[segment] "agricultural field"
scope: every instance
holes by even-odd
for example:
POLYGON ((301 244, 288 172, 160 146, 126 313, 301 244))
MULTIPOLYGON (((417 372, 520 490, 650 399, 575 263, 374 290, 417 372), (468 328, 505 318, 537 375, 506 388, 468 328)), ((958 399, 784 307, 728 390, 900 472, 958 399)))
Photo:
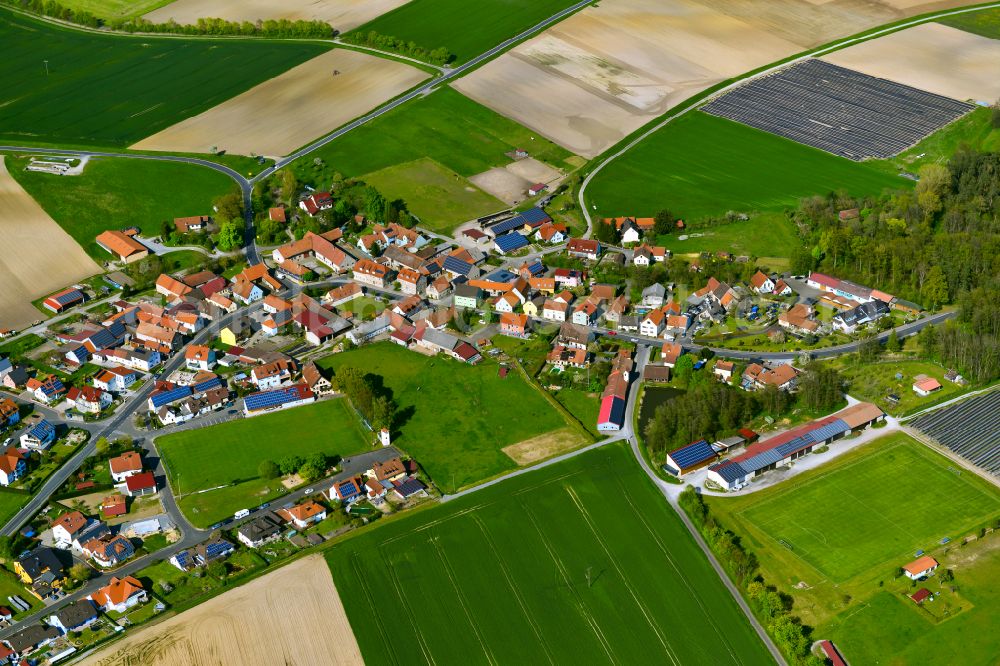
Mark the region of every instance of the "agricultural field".
POLYGON ((566 422, 541 394, 526 384, 515 371, 500 379, 497 364, 485 359, 474 367, 441 357, 429 357, 388 342, 380 342, 319 360, 319 366, 335 370, 344 366, 351 366, 381 377, 399 407, 398 445, 414 457, 442 490, 448 493, 516 468, 517 464, 501 449, 531 438, 565 428, 566 422))
POLYGON ((996 75, 1000 64, 1000 41, 938 23, 925 23, 854 45, 823 56, 823 60, 877 77, 888 79, 951 98, 994 103, 1000 95, 1000 78, 996 75))
POLYGON ((135 150, 201 153, 222 151, 242 155, 284 156, 307 143, 332 131, 413 87, 428 77, 424 71, 400 62, 345 49, 332 49, 195 116, 187 118, 131 146, 135 150))
POLYGON ((572 388, 563 388, 554 394, 555 399, 566 408, 573 416, 577 418, 594 437, 604 437, 596 429, 600 408, 600 393, 590 393, 584 389, 572 388))
POLYGON ((224 40, 163 38, 144 36, 112 36, 59 27, 0 9, 0 41, 5 45, 5 56, 0 62, 0 77, 9 89, 20 93, 0 107, 0 141, 15 145, 20 142, 126 146, 179 121, 202 112, 328 50, 327 44, 228 39, 224 40), (44 42, 48 74, 37 47, 44 42), (128 95, 109 94, 111 90, 128 91, 128 95))
POLYGON ((209 214, 214 199, 234 189, 235 185, 229 177, 221 173, 201 166, 169 162, 95 157, 89 160, 79 176, 60 176, 23 170, 28 158, 11 159, 11 172, 20 184, 41 206, 89 255, 102 262, 111 259, 110 255, 96 244, 95 237, 103 231, 131 226, 139 227, 146 235, 159 236, 161 222, 184 216, 209 214), (164 189, 163 183, 169 183, 169 190, 164 189))
POLYGON ((393 198, 402 198, 410 211, 419 218, 421 226, 437 233, 449 233, 459 224, 473 218, 504 210, 504 203, 476 187, 468 181, 430 158, 424 158, 390 167, 364 175, 365 182, 383 192, 391 193, 393 198))
POLYGON ((84 11, 103 19, 124 19, 137 17, 170 3, 172 0, 61 0, 59 4, 75 11, 84 11))
POLYGON ((1000 39, 1000 9, 994 8, 965 13, 941 19, 937 22, 959 29, 993 39, 1000 39))
POLYGON ((163 459, 174 494, 179 497, 179 505, 194 525, 203 528, 241 509, 258 505, 286 492, 279 479, 265 480, 258 477, 258 464, 267 458, 276 462, 288 455, 306 456, 319 452, 332 456, 346 456, 369 449, 370 434, 366 434, 345 399, 333 399, 257 417, 236 419, 219 425, 174 433, 157 438, 156 446, 163 459), (226 487, 201 493, 196 491, 226 487))
POLYGON ((621 445, 610 445, 372 530, 330 548, 327 557, 362 653, 368 662, 406 650, 412 663, 594 663, 761 664, 773 662, 681 522, 621 445), (421 609, 414 613, 381 613, 384 606, 421 609))
MULTIPOLYGON (((537 131, 570 150, 589 158, 595 157, 679 103, 726 80, 839 38, 920 12, 912 1, 863 3, 842 0, 823 2, 774 2, 755 0, 737 3, 712 0, 627 0, 613 3, 595 3, 495 59, 457 82, 455 87, 477 101, 537 131)), ((664 158, 683 163, 686 155, 664 154, 664 158)), ((951 0, 935 5, 941 7, 962 5, 961 0, 951 0)))
POLYGON ((841 368, 841 373, 849 384, 848 393, 861 400, 872 402, 888 413, 899 416, 908 414, 950 399, 968 391, 972 387, 963 387, 944 378, 946 369, 936 363, 922 360, 888 360, 877 363, 867 364, 848 363, 841 368), (912 390, 915 376, 920 374, 935 378, 941 383, 942 389, 922 398, 912 390), (885 400, 890 393, 899 397, 899 403, 894 405, 885 400), (896 374, 902 374, 901 380, 896 378, 896 374))
POLYGON ((0 154, 0 236, 4 243, 4 251, 0 256, 0 281, 5 287, 0 295, 0 327, 19 329, 41 318, 40 313, 32 304, 33 300, 46 296, 63 287, 100 272, 100 268, 67 233, 53 219, 12 175, 11 171, 19 168, 15 159, 9 166, 5 156, 0 154))
POLYGON ((960 147, 966 146, 974 150, 983 152, 1000 151, 1000 129, 992 127, 990 109, 980 107, 958 120, 931 135, 909 150, 902 153, 891 161, 898 166, 912 172, 918 171, 920 166, 927 163, 945 164, 960 147))
POLYGON ((453 64, 465 62, 538 23, 565 8, 575 4, 574 0, 478 0, 474 3, 457 0, 411 0, 401 6, 358 28, 355 32, 364 33, 372 31, 402 39, 429 50, 444 47, 455 56, 453 64))
POLYGON ((773 259, 790 257, 800 243, 796 226, 784 213, 770 212, 753 215, 749 220, 740 220, 709 227, 689 226, 683 234, 676 233, 659 237, 657 243, 669 246, 673 254, 695 254, 724 251, 739 255, 755 256, 766 261, 771 268, 780 268, 773 259), (684 240, 680 240, 681 235, 687 236, 684 240))
MULTIPOLYGON (((667 207, 677 216, 686 219, 724 215, 727 211, 754 212, 774 212, 797 206, 799 198, 841 190, 857 195, 878 194, 885 189, 912 188, 913 182, 893 174, 886 164, 856 163, 735 122, 698 112, 693 112, 676 119, 601 171, 593 180, 587 191, 588 199, 597 206, 598 216, 650 216, 667 207)), ((775 252, 767 251, 765 256, 775 256, 775 252)))
POLYGON ((124 639, 87 656, 81 663, 90 666, 127 666, 140 663, 149 666, 198 666, 209 661, 241 664, 247 666, 269 666, 275 663, 351 666, 362 664, 361 654, 326 564, 318 554, 298 560, 166 620, 128 633, 124 639))
POLYGON ((408 0, 294 0, 275 3, 264 0, 177 0, 168 4, 159 0, 160 8, 147 14, 144 18, 154 22, 166 22, 172 20, 181 24, 194 24, 201 18, 210 17, 220 18, 230 21, 250 21, 279 19, 296 20, 321 20, 330 23, 336 30, 343 33, 403 4, 408 0))

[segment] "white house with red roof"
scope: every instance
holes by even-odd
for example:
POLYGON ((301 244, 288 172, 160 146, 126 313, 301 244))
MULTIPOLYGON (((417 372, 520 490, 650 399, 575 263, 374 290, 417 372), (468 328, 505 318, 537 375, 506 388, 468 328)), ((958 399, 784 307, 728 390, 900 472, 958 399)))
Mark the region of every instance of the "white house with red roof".
POLYGON ((333 198, 329 192, 317 192, 309 196, 299 202, 299 207, 309 215, 314 216, 321 211, 329 209, 333 207, 333 198))
POLYGON ((93 386, 85 386, 83 387, 71 387, 67 393, 67 399, 74 404, 76 408, 81 412, 93 414, 97 414, 112 404, 113 398, 111 393, 93 386))
POLYGON ((121 455, 114 457, 109 460, 110 471, 112 478, 115 483, 121 483, 131 476, 142 472, 143 466, 140 453, 136 451, 127 451, 121 455))

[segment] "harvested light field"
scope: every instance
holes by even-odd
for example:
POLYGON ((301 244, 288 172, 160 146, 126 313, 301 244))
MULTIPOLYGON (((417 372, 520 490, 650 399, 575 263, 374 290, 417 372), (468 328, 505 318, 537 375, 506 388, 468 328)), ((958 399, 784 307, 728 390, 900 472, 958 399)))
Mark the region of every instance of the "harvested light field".
POLYGON ((84 251, 31 197, 8 172, 4 156, 0 155, 0 236, 3 240, 3 250, 0 254, 0 282, 4 287, 0 294, 0 327, 20 328, 42 317, 31 301, 91 275, 101 272, 100 268, 84 251))
POLYGON ((156 22, 174 21, 181 24, 195 24, 199 18, 213 17, 233 21, 249 21, 277 19, 298 20, 321 20, 329 23, 340 32, 345 32, 371 20, 382 14, 406 3, 409 0, 287 0, 277 3, 266 0, 179 0, 147 14, 144 18, 156 22))
POLYGON ((562 177, 562 173, 548 165, 533 158, 526 158, 509 163, 503 167, 497 167, 469 178, 469 180, 485 191, 508 204, 514 205, 524 200, 527 196, 527 188, 536 183, 544 183, 550 185, 550 190, 554 189, 553 185, 562 177))
POLYGON ((326 134, 412 87, 428 77, 423 71, 402 63, 344 49, 335 49, 302 64, 194 117, 185 120, 139 142, 130 148, 140 150, 205 153, 214 146, 233 154, 247 155, 251 153, 282 157, 314 139, 326 134))
POLYGON ((571 450, 579 446, 585 441, 583 436, 577 430, 569 428, 534 437, 504 448, 503 451, 519 465, 524 466, 571 450))
POLYGON ((206 664, 236 664, 255 666, 324 664, 345 666, 363 664, 359 648, 326 563, 320 555, 306 557, 153 626, 139 630, 81 662, 88 666, 200 666, 206 664))
POLYGON ((774 662, 684 526, 623 445, 615 443, 386 524, 334 545, 326 554, 367 664, 381 663, 387 654, 404 655, 406 664, 612 664, 754 665, 774 662))
MULTIPOLYGON (((748 0, 739 4, 722 0, 625 0, 589 7, 493 61, 452 85, 468 96, 533 129, 578 154, 591 158, 685 99, 727 79, 832 40, 926 10, 906 1, 861 3, 839 0, 818 3, 807 0, 748 0)), ((960 6, 960 0, 935 5, 960 6)))
POLYGON ((1000 98, 1000 41, 936 23, 926 23, 825 55, 822 59, 838 65, 956 99, 993 102, 1000 98))

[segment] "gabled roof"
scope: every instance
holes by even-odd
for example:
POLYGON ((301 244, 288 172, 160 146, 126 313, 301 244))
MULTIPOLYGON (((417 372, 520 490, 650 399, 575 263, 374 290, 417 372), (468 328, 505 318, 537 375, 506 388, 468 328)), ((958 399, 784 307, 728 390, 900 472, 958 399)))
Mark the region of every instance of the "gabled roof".
POLYGON ((112 576, 108 585, 97 590, 89 597, 102 607, 109 605, 119 605, 123 603, 132 596, 143 591, 142 583, 136 578, 132 576, 126 576, 122 578, 112 576))
POLYGON ((127 489, 131 492, 153 488, 155 488, 156 485, 154 476, 152 472, 143 472, 145 473, 134 474, 128 477, 125 482, 127 489))

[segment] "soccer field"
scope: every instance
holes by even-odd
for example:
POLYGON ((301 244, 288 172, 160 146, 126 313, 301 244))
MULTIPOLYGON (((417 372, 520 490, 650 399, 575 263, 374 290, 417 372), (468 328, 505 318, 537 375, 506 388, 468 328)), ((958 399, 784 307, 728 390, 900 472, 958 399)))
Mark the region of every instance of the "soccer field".
POLYGON ((787 486, 748 506, 738 515, 833 582, 843 582, 878 565, 900 566, 910 560, 918 549, 929 550, 945 537, 954 538, 1000 514, 1000 497, 970 472, 957 470, 949 461, 901 433, 879 440, 880 447, 868 455, 844 464, 833 464, 828 472, 810 478, 804 483, 786 482, 787 486))
POLYGON ((0 42, 4 47, 4 56, 0 60, 0 78, 9 92, 0 106, 0 140, 15 144, 22 141, 96 145, 128 145, 182 119, 205 110, 328 50, 328 46, 314 43, 287 43, 259 40, 215 40, 103 35, 59 27, 0 9, 0 42))
POLYGON ((738 607, 679 520, 622 445, 611 445, 375 529, 330 548, 327 558, 365 660, 375 664, 388 654, 404 655, 404 663, 581 664, 613 663, 704 664, 761 664, 773 662, 738 607))
POLYGON ((800 198, 843 190, 853 195, 878 195, 886 188, 909 189, 913 182, 892 174, 884 163, 858 163, 746 126, 697 111, 676 119, 610 164, 595 177, 587 191, 587 197, 601 216, 637 215, 651 216, 661 209, 670 209, 675 215, 688 219, 723 215, 728 211, 777 211, 795 207, 800 198))
POLYGON ((268 481, 258 477, 258 466, 265 458, 277 462, 289 455, 306 456, 318 452, 341 457, 361 452, 369 448, 372 437, 364 432, 358 420, 343 399, 333 399, 252 418, 243 418, 214 426, 179 432, 157 438, 156 447, 163 459, 174 494, 180 496, 179 505, 194 525, 205 527, 243 508, 252 507, 285 493, 278 479, 268 481), (196 492, 224 486, 208 492, 196 492))

